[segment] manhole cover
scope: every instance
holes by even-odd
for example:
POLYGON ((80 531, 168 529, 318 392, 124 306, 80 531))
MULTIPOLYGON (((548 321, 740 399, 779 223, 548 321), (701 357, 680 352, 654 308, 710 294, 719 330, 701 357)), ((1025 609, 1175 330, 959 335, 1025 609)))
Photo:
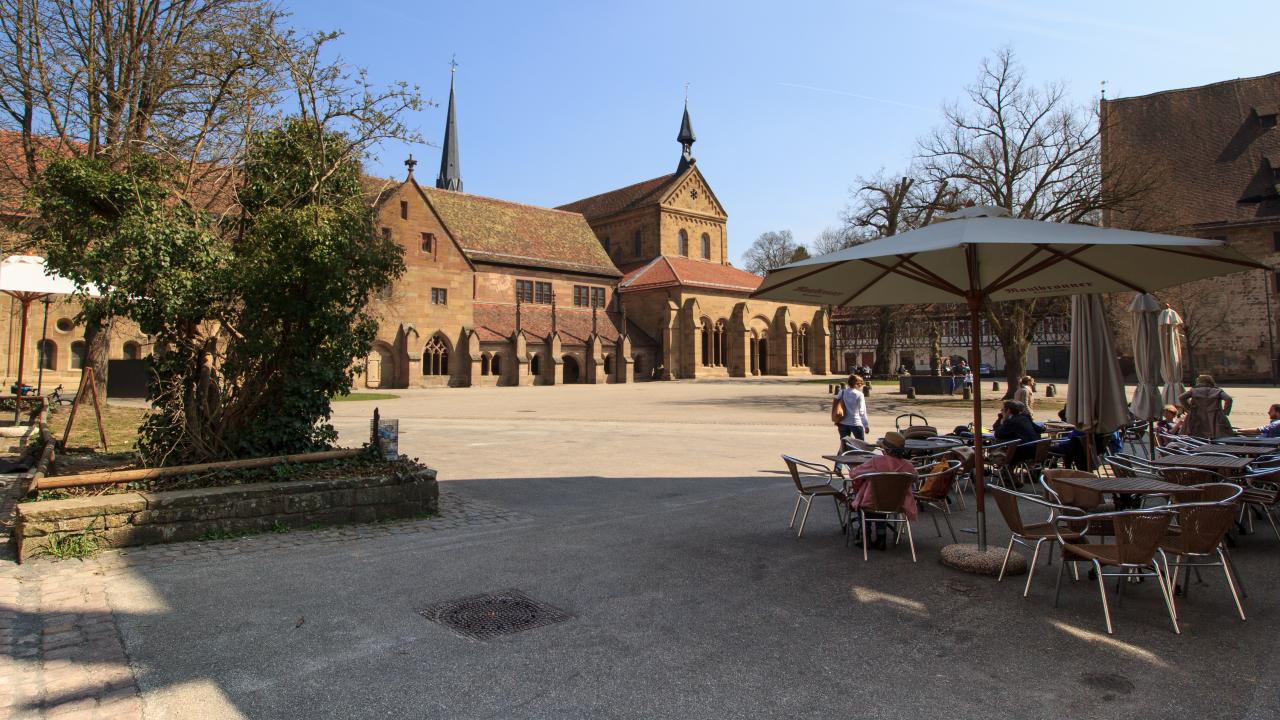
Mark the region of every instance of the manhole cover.
POLYGON ((434 622, 438 623, 463 636, 478 640, 486 640, 568 620, 570 616, 560 609, 535 601, 515 589, 499 592, 476 595, 437 604, 420 611, 421 615, 434 622))

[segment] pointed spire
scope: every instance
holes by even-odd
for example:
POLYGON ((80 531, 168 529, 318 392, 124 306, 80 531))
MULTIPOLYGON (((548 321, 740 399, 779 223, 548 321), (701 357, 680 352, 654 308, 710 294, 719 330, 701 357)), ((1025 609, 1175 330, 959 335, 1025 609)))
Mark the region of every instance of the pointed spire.
POLYGON ((677 170, 677 174, 682 173, 696 162, 692 155, 692 144, 697 140, 692 128, 688 109, 687 86, 686 84, 686 96, 683 116, 677 140, 682 146, 682 155, 677 170))
POLYGON ((462 191, 463 185, 460 173, 458 146, 458 136, 456 124, 454 82, 457 66, 456 62, 451 62, 451 80, 444 140, 442 148, 440 169, 436 184, 436 188, 457 191, 462 191))

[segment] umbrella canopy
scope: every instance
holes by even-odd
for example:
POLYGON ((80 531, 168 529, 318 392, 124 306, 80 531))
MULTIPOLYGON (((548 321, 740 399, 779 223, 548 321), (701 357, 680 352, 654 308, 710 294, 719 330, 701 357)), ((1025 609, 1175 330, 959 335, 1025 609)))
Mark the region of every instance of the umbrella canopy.
POLYGON ((1128 421, 1128 409, 1125 399, 1124 386, 1107 322, 1101 294, 1074 295, 1071 302, 1072 310, 1071 350, 1069 369, 1069 393, 1066 405, 1066 420, 1082 431, 1090 434, 1111 433, 1128 421))
POLYGON ((1162 397, 1164 404, 1177 405, 1184 390, 1181 380, 1182 374, 1181 329, 1183 322, 1179 314, 1167 305, 1158 317, 1158 325, 1160 340, 1160 370, 1164 383, 1162 397))
MULTIPOLYGON (((0 292, 20 297, 26 295, 37 297, 52 294, 74 294, 78 287, 74 282, 47 270, 44 258, 38 256, 12 255, 0 262, 0 292)), ((90 294, 97 294, 95 290, 90 294)))
POLYGON ((1138 420, 1150 420, 1160 417, 1163 404, 1158 388, 1161 364, 1161 346, 1158 322, 1160 305, 1152 295, 1144 293, 1136 295, 1128 308, 1133 318, 1133 347, 1137 385, 1129 410, 1138 420))
MULTIPOLYGON (((926 227, 783 266, 769 273, 752 297, 784 302, 858 306, 966 302, 969 308, 971 332, 970 365, 979 367, 980 316, 989 301, 1123 291, 1145 292, 1198 279, 1263 267, 1220 241, 1010 218, 1002 208, 976 207, 953 213, 926 227)), ((976 463, 974 475, 980 549, 986 550, 983 463, 976 463)), ((982 427, 981 384, 974 385, 974 427, 982 427)), ((975 451, 981 452, 981 434, 975 436, 975 451)))

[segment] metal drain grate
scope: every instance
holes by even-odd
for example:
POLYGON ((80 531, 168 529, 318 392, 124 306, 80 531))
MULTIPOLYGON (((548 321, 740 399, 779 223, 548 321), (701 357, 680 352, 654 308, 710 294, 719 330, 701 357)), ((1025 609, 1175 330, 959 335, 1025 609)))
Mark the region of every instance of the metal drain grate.
POLYGON ((508 590, 499 592, 480 594, 437 604, 419 611, 422 616, 445 627, 462 636, 478 640, 487 640, 565 621, 572 616, 557 608, 535 601, 517 590, 508 590))

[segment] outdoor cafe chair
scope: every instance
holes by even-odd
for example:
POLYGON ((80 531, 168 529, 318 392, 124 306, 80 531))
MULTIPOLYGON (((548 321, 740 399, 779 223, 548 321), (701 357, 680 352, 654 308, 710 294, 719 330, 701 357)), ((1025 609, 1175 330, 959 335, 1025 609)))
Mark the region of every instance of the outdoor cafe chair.
POLYGON ((1036 479, 1048 464, 1052 439, 1047 438, 1018 445, 1011 457, 1015 457, 1018 449, 1031 448, 1030 456, 1010 462, 1010 472, 1013 477, 1021 476, 1025 478, 1025 482, 1034 484, 1036 479))
MULTIPOLYGON (((1078 509, 1046 501, 1038 496, 1018 492, 998 486, 990 486, 996 504, 1011 532, 1011 537, 1002 562, 997 582, 1002 582, 1014 544, 1033 548, 1033 555, 1028 566, 1028 576, 1024 586, 1023 598, 1028 596, 1042 544, 1050 543, 1048 562, 1052 561, 1053 545, 1058 542, 1058 535, 1054 527, 1054 520, 1058 514, 1079 515, 1084 514, 1078 509), (1021 514, 1020 499, 1050 509, 1045 522, 1026 523, 1021 514)), ((1083 535, 1077 532, 1068 531, 1062 535, 1070 542, 1087 542, 1083 535)))
POLYGON ((1277 524, 1274 515, 1277 503, 1280 502, 1280 468, 1245 473, 1243 477, 1235 478, 1243 487, 1241 514, 1241 520, 1248 516, 1249 531, 1253 533, 1253 516, 1247 512, 1251 508, 1260 513, 1267 519, 1278 539, 1280 539, 1280 528, 1277 524))
MULTIPOLYGON (((1211 483, 1195 486, 1202 493, 1193 501, 1164 506, 1176 513, 1176 523, 1159 543, 1161 551, 1175 558, 1169 580, 1171 589, 1176 589, 1181 569, 1218 566, 1223 568, 1228 585, 1241 619, 1246 620, 1233 565, 1225 548, 1224 540, 1234 521, 1236 505, 1244 491, 1242 487, 1229 483, 1211 483)), ((1182 592, 1184 601, 1188 598, 1191 570, 1184 575, 1182 592)), ((1177 617, 1176 601, 1171 598, 1177 617)))
POLYGON ((1122 447, 1127 447, 1138 448, 1143 446, 1143 441, 1146 435, 1148 425, 1146 421, 1135 421, 1126 425, 1121 428, 1122 447))
POLYGON ((1096 574, 1108 634, 1115 634, 1104 581, 1109 576, 1120 580, 1117 585, 1117 594, 1128 579, 1139 577, 1154 577, 1166 606, 1175 633, 1180 634, 1170 586, 1167 581, 1169 565, 1167 555, 1160 545, 1166 536, 1175 513, 1163 507, 1075 516, 1061 515, 1055 518, 1054 527, 1063 555, 1055 593, 1054 608, 1059 604, 1062 576, 1065 572, 1067 562, 1087 562, 1092 564, 1096 574), (1084 527, 1102 523, 1111 524, 1116 543, 1107 545, 1082 544, 1070 542, 1071 533, 1081 532, 1084 527), (1117 568, 1118 572, 1105 573, 1103 567, 1117 568))
POLYGON ((804 461, 784 454, 782 457, 794 482, 797 493, 796 501, 789 528, 793 527, 802 502, 806 506, 796 538, 801 537, 814 499, 820 497, 832 497, 836 506, 838 519, 843 530, 848 523, 842 511, 842 507, 846 497, 844 491, 832 484, 836 477, 833 470, 822 464, 804 461))
POLYGON ((1013 483, 1013 477, 1010 469, 1013 455, 1019 442, 1017 439, 989 444, 984 443, 982 448, 984 467, 988 476, 1011 487, 1013 483))
POLYGON ((1110 471, 1111 476, 1116 477, 1131 478, 1135 477, 1158 478, 1160 473, 1160 468, 1149 464, 1145 459, 1123 454, 1107 455, 1102 466, 1110 471))
POLYGON ((962 510, 967 508, 964 496, 967 489, 972 491, 975 452, 971 447, 963 446, 958 446, 945 451, 944 455, 949 459, 960 461, 961 465, 954 486, 957 503, 962 510))
MULTIPOLYGON (((944 469, 933 471, 937 464, 920 466, 917 487, 913 492, 917 505, 939 511, 947 525, 953 542, 958 542, 950 517, 950 490, 961 468, 961 462, 957 460, 942 460, 946 465, 944 469)), ((931 516, 939 537, 941 533, 936 514, 931 516)))
POLYGON ((855 508, 850 507, 850 513, 856 510, 859 517, 864 558, 864 562, 869 560, 868 524, 881 523, 894 527, 896 536, 898 533, 896 526, 905 525, 913 562, 917 562, 910 522, 905 513, 905 505, 912 492, 912 486, 916 479, 915 473, 895 472, 865 473, 858 478, 871 485, 866 495, 867 506, 855 508))
MULTIPOLYGON (((1058 504, 1074 508, 1084 513, 1097 513, 1114 511, 1114 504, 1105 503, 1103 493, 1062 481, 1065 478, 1084 478, 1097 477, 1092 472, 1063 468, 1056 468, 1043 471, 1041 475, 1041 485, 1045 489, 1047 499, 1058 504)), ((1110 533, 1111 526, 1108 522, 1092 524, 1081 530, 1082 534, 1104 537, 1110 533)))
POLYGON ((843 444, 848 452, 872 453, 878 450, 878 446, 874 444, 858 439, 850 434, 843 438, 843 444))
POLYGON ((906 439, 913 439, 932 438, 938 436, 938 431, 936 427, 925 425, 914 425, 900 430, 900 434, 906 439))
POLYGON ((904 428, 901 421, 905 418, 908 420, 907 427, 917 426, 916 420, 920 420, 919 425, 926 426, 931 426, 926 417, 918 413, 910 412, 899 415, 895 419, 895 429, 902 433, 904 428))

